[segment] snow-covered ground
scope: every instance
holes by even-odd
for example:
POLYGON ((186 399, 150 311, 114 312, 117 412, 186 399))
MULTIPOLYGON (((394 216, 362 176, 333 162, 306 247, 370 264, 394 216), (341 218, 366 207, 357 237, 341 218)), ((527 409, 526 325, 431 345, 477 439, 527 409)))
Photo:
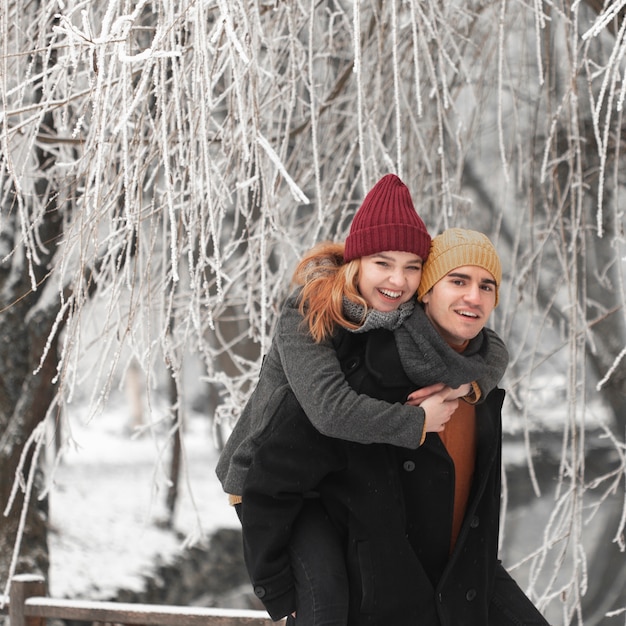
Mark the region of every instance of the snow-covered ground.
POLYGON ((138 588, 143 582, 142 576, 152 569, 156 558, 166 561, 178 552, 186 541, 209 535, 217 528, 238 526, 238 521, 215 476, 214 468, 218 455, 207 416, 189 414, 185 428, 184 445, 186 471, 179 487, 179 498, 173 530, 164 529, 166 486, 165 477, 171 456, 165 426, 145 430, 139 437, 128 430, 128 413, 121 402, 85 425, 75 413, 70 416, 72 437, 76 445, 68 449, 61 462, 52 473, 50 504, 50 593, 55 597, 105 598, 119 588, 138 588))

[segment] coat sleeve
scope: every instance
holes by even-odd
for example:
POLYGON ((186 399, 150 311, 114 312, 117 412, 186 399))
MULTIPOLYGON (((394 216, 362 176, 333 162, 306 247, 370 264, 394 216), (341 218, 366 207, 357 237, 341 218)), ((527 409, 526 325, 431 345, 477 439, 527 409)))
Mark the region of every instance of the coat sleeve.
POLYGON ((316 487, 326 475, 344 466, 344 457, 336 440, 325 437, 315 430, 292 396, 286 403, 280 415, 268 425, 260 436, 258 447, 244 484, 241 510, 244 557, 255 595, 261 600, 272 619, 277 620, 296 610, 296 590, 290 563, 289 547, 295 521, 302 508, 305 495, 316 487))
POLYGON ((508 365, 509 359, 509 354, 505 344, 496 332, 488 328, 483 329, 484 336, 482 345, 479 353, 486 365, 486 370, 484 374, 475 381, 479 386, 481 393, 481 399, 483 399, 495 388, 502 378, 508 365))
POLYGON ((425 417, 423 409, 399 403, 389 403, 355 392, 346 381, 335 350, 330 341, 316 343, 302 325, 303 319, 293 298, 289 298, 278 321, 275 335, 283 368, 290 386, 307 416, 318 431, 325 435, 358 443, 382 443, 411 448, 420 447, 425 417))
POLYGON ((519 624, 531 626, 549 626, 549 622, 545 619, 515 581, 505 569, 499 561, 495 571, 494 589, 489 609, 489 626, 513 626, 519 624))

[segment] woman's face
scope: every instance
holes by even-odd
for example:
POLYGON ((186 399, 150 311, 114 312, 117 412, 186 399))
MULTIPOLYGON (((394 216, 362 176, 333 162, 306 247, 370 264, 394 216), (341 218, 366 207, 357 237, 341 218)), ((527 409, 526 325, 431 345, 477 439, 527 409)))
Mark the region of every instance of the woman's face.
POLYGON ((413 253, 397 251, 385 251, 369 256, 361 257, 361 261, 357 286, 360 293, 370 308, 385 312, 394 311, 402 304, 408 301, 415 296, 421 279, 423 262, 421 258, 413 253))

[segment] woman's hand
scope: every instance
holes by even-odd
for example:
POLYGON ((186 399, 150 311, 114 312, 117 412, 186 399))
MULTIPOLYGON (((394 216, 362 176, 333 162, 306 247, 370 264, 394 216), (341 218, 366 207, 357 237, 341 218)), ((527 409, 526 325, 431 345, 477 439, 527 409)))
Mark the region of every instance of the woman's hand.
POLYGON ((458 406, 459 399, 455 398, 450 398, 450 392, 455 391, 445 387, 442 391, 437 394, 431 396, 422 402, 420 406, 425 411, 425 417, 424 432, 440 432, 444 430, 447 423, 458 406))
POLYGON ((406 404, 413 406, 420 406, 423 401, 427 399, 440 392, 446 388, 443 383, 437 383, 432 385, 419 389, 413 392, 409 395, 407 399, 406 404))
POLYGON ((442 383, 438 383, 415 391, 408 396, 406 404, 413 406, 419 406, 424 409, 425 415, 425 419, 424 432, 440 432, 444 430, 447 423, 458 406, 458 399, 467 395, 471 392, 472 386, 468 383, 460 386, 454 389, 446 386, 442 383))

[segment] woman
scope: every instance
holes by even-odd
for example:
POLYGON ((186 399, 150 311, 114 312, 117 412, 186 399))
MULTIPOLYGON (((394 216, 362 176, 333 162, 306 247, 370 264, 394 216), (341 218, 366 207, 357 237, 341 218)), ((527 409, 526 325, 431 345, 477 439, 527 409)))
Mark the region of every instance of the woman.
MULTIPOLYGON (((428 432, 440 432, 457 405, 456 396, 471 394, 474 400, 487 393, 498 381, 507 365, 507 350, 494 332, 484 331, 479 347, 460 356, 452 351, 425 320, 422 309, 415 306, 415 295, 420 281, 423 261, 429 255, 430 237, 412 202, 408 188, 394 175, 386 175, 369 192, 354 218, 346 244, 326 244, 314 249, 299 265, 294 278, 301 288, 284 306, 269 353, 265 358, 257 386, 222 453, 216 470, 226 491, 238 500, 257 450, 285 416, 302 414, 321 434, 358 443, 381 443, 417 449, 428 432), (351 372, 360 372, 359 364, 370 355, 396 349, 407 374, 400 388, 392 382, 393 402, 367 397, 367 384, 358 393, 346 383, 346 375, 354 386, 359 386, 351 372), (337 355, 338 335, 351 345, 341 366, 337 355), (417 373, 410 371, 418 353, 421 366, 417 373), (378 345, 374 353, 366 352, 367 342, 378 345), (429 387, 422 393, 409 393, 421 387, 429 387), (468 385, 478 378, 479 385, 468 385), (422 401, 421 407, 410 405, 422 401)), ((296 575, 276 598, 263 598, 275 620, 297 609, 298 624, 335 625, 346 624, 348 608, 343 549, 316 498, 305 498, 293 532, 289 528, 290 562, 281 565, 296 575)))

